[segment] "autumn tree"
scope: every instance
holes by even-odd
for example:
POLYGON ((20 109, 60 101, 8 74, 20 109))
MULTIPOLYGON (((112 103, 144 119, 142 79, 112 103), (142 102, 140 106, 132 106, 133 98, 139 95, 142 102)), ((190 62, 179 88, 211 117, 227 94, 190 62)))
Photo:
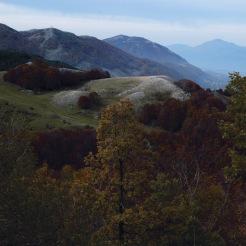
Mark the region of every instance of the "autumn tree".
POLYGON ((36 171, 37 163, 36 158, 33 153, 28 134, 28 126, 26 118, 16 112, 12 113, 1 109, 0 114, 2 120, 0 123, 0 245, 62 245, 64 230, 64 223, 67 212, 65 212, 68 198, 68 193, 65 189, 63 184, 51 176, 46 166, 36 171))
POLYGON ((87 159, 87 163, 94 172, 96 177, 94 185, 100 191, 101 197, 106 205, 105 217, 103 225, 95 236, 102 242, 109 242, 113 245, 136 245, 137 238, 142 236, 138 230, 141 226, 132 218, 138 218, 137 214, 141 213, 141 205, 148 193, 149 187, 149 182, 151 179, 151 167, 152 165, 150 152, 144 140, 140 124, 136 121, 133 105, 128 101, 121 101, 118 103, 110 106, 103 111, 101 117, 97 131, 97 145, 98 151, 96 155, 90 155, 87 159))

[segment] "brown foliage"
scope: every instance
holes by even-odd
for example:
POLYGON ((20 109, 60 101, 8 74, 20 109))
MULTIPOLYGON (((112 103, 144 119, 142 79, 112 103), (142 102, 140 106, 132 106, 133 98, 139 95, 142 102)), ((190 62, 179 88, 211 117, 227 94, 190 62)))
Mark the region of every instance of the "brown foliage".
POLYGON ((78 99, 78 104, 79 108, 84 109, 90 109, 92 104, 90 98, 87 96, 80 96, 79 101, 78 99))
POLYGON ((12 69, 4 75, 4 80, 18 85, 27 89, 36 90, 56 90, 65 87, 75 86, 81 84, 81 83, 89 80, 106 78, 110 77, 109 73, 101 70, 95 69, 88 71, 74 71, 67 69, 63 69, 61 70, 57 68, 49 66, 41 61, 35 61, 31 64, 25 64, 15 67, 17 68, 12 69))
POLYGON ((186 163, 191 169, 199 163, 201 169, 211 174, 216 170, 220 170, 220 175, 217 171, 217 175, 221 176, 221 169, 230 162, 228 155, 228 149, 229 145, 228 141, 223 140, 218 124, 219 121, 224 118, 224 111, 226 107, 224 103, 210 92, 204 90, 200 90, 193 93, 190 99, 182 102, 174 99, 170 99, 163 103, 148 105, 144 106, 139 117, 142 123, 150 125, 155 125, 164 130, 156 130, 149 134, 149 141, 153 148, 156 148, 157 155, 159 155, 159 163, 157 164, 157 168, 168 170, 172 169, 173 163, 186 163))
POLYGON ((96 131, 92 128, 85 128, 83 129, 61 129, 41 132, 37 134, 33 141, 33 145, 34 149, 38 156, 40 164, 46 163, 52 168, 57 170, 61 169, 65 165, 71 165, 76 168, 80 168, 84 166, 83 158, 91 152, 96 152, 96 131))
POLYGON ((80 96, 79 101, 78 99, 78 104, 79 108, 84 109, 88 109, 99 106, 101 103, 101 98, 96 92, 92 92, 87 96, 80 96))
POLYGON ((175 99, 168 99, 161 108, 159 113, 157 121, 158 125, 159 126, 168 131, 175 132, 180 130, 182 126, 186 116, 186 106, 181 102, 175 99))

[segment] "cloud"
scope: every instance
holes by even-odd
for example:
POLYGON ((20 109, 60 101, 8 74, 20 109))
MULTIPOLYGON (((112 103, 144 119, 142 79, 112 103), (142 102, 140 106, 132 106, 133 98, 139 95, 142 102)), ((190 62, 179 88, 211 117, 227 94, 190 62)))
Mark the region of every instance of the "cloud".
POLYGON ((65 31, 75 32, 78 35, 91 35, 100 38, 105 38, 119 34, 123 34, 135 36, 143 36, 154 41, 165 44, 176 43, 198 44, 207 40, 217 38, 221 38, 242 44, 246 44, 246 24, 220 23, 215 23, 204 20, 200 20, 193 23, 186 24, 172 21, 157 21, 152 19, 136 18, 121 16, 99 15, 69 15, 61 12, 49 11, 45 12, 30 8, 18 7, 17 6, 4 3, 0 3, 0 22, 8 25, 18 30, 26 30, 36 28, 40 28, 55 27, 65 31))

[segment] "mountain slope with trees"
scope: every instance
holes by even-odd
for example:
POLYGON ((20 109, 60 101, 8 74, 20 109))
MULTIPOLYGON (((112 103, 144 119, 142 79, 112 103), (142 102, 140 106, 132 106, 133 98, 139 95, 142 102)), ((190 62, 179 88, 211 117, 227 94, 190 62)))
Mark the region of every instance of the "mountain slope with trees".
POLYGON ((164 46, 141 37, 131 37, 123 35, 119 35, 111 38, 105 39, 106 42, 136 57, 144 59, 148 59, 157 62, 166 66, 167 67, 172 68, 179 72, 183 79, 189 79, 197 82, 204 87, 218 88, 227 82, 219 76, 215 77, 213 74, 207 73, 203 71, 199 68, 192 65, 183 58, 164 46))
POLYGON ((156 44, 150 44, 156 46, 158 50, 152 49, 150 53, 147 46, 144 50, 145 54, 133 53, 131 52, 138 49, 132 49, 125 51, 109 44, 109 40, 106 42, 93 37, 85 36, 77 36, 72 33, 66 32, 53 28, 41 29, 19 32, 2 24, 0 26, 0 50, 6 50, 22 52, 31 55, 37 55, 49 60, 59 61, 80 69, 87 69, 100 68, 109 71, 112 76, 131 76, 154 75, 165 75, 175 79, 190 79, 196 81, 205 88, 212 87, 216 88, 220 86, 216 82, 219 78, 210 75, 191 65, 182 58, 168 50, 164 47, 156 44))

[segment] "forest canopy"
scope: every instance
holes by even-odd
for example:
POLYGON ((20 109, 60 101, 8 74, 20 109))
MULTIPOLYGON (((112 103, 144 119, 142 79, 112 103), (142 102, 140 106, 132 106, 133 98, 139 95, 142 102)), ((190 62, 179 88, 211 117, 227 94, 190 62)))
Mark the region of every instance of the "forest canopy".
POLYGON ((246 103, 245 78, 235 73, 225 93, 217 93, 195 87, 189 82, 187 91, 192 86, 190 99, 183 101, 168 98, 161 102, 147 104, 137 111, 129 100, 122 100, 103 109, 96 130, 89 127, 30 132, 26 119, 16 112, 7 112, 1 107, 0 137, 0 167, 1 171, 0 188, 0 245, 157 245, 246 245, 245 219, 246 213, 245 172, 245 143, 245 107, 246 103))

